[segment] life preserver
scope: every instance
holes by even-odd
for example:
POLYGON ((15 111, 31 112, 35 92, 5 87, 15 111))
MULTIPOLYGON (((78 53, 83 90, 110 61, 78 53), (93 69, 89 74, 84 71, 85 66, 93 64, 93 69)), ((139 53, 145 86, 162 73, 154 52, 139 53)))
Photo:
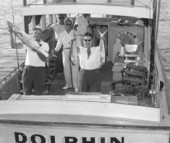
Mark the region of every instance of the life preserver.
POLYGON ((116 44, 138 44, 138 38, 136 33, 129 31, 123 31, 125 32, 121 32, 117 34, 116 39, 116 44))

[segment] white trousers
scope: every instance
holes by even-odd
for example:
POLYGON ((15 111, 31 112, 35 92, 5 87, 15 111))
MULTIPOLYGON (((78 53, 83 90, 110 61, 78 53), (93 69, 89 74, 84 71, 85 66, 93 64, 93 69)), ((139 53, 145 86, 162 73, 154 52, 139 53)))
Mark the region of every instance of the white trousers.
POLYGON ((64 74, 66 85, 66 86, 70 87, 74 86, 72 84, 72 73, 71 69, 70 56, 70 49, 63 49, 62 55, 63 57, 63 62, 64 74))

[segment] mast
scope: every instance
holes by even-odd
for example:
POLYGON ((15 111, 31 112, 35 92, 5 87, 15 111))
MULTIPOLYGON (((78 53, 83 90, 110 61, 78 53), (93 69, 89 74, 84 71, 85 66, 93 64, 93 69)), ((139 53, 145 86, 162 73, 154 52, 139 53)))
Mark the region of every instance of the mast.
POLYGON ((149 83, 150 87, 149 87, 151 90, 153 83, 154 85, 154 70, 155 66, 154 68, 155 60, 155 50, 157 46, 157 41, 158 29, 159 19, 160 3, 161 0, 155 0, 153 3, 154 12, 153 13, 153 19, 151 23, 152 28, 151 37, 151 42, 150 57, 150 81, 149 79, 150 85, 149 83))

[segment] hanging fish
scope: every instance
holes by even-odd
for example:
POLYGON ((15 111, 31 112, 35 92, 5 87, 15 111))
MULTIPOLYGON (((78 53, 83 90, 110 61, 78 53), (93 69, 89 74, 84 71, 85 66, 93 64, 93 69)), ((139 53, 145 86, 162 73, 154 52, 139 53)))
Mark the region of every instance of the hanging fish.
POLYGON ((74 35, 71 42, 71 48, 70 57, 70 61, 72 65, 76 65, 76 63, 78 58, 77 54, 78 56, 77 49, 77 45, 78 47, 77 43, 76 39, 77 41, 77 35, 75 34, 77 34, 75 30, 74 35))
POLYGON ((55 57, 55 55, 51 55, 45 51, 38 47, 40 47, 40 44, 36 41, 31 36, 27 34, 23 31, 16 25, 11 22, 7 21, 7 23, 10 29, 11 28, 12 30, 19 39, 30 48, 33 50, 34 50, 38 53, 42 54, 47 60, 51 57, 55 57))

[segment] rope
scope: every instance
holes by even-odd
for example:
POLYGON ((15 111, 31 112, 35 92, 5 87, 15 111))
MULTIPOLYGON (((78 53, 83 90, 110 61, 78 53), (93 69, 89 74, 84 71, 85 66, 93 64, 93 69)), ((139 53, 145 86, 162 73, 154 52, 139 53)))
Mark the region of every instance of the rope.
MULTIPOLYGON (((146 7, 150 7, 150 5, 148 5, 143 2, 140 1, 142 0, 135 0, 144 6, 146 7)), ((149 0, 149 3, 153 3, 151 1, 153 0, 149 0)))

